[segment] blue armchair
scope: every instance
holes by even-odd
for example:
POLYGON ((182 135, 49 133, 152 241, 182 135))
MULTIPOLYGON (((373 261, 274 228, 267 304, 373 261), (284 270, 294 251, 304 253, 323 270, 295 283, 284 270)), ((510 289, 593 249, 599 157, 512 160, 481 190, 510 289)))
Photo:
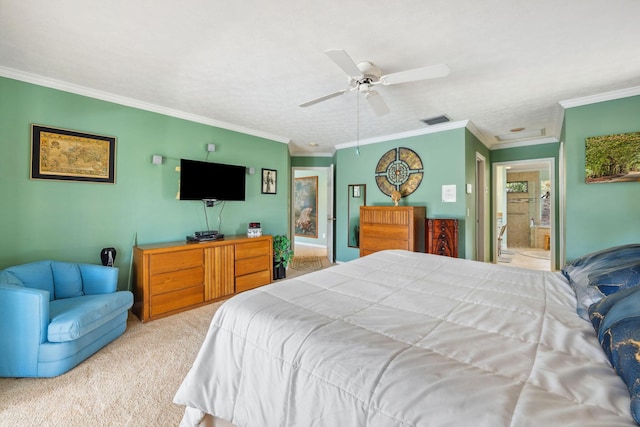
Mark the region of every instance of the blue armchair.
POLYGON ((66 372, 124 333, 129 310, 133 303, 133 294, 128 291, 117 291, 118 268, 54 261, 40 261, 8 268, 0 272, 0 377, 54 377, 66 372))

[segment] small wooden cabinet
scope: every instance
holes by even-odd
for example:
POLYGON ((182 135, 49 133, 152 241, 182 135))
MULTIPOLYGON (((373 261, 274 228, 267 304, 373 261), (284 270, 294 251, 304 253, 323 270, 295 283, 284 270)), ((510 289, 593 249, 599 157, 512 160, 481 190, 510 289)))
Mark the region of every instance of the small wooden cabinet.
POLYGON ((220 240, 196 243, 176 242, 136 246, 133 250, 134 303, 133 312, 144 322, 167 316, 228 297, 236 293, 271 283, 272 273, 272 236, 249 238, 245 236, 231 236, 220 240))
POLYGON ((427 244, 427 251, 428 253, 458 258, 458 225, 459 223, 457 219, 433 219, 429 218, 427 221, 427 234, 426 238, 427 244))
POLYGON ((410 206, 360 206, 360 257, 385 249, 403 249, 418 252, 424 252, 424 224, 426 212, 426 207, 410 206))

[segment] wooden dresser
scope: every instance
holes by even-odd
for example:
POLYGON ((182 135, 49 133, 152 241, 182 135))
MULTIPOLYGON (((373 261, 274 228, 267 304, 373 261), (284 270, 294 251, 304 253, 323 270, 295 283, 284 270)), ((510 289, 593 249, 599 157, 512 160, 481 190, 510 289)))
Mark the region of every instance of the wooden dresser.
POLYGON ((144 322, 163 317, 232 296, 236 293, 271 283, 273 264, 272 236, 265 236, 249 238, 245 236, 228 236, 220 240, 196 243, 178 242, 134 246, 133 253, 134 301, 133 312, 144 322))
POLYGON ((424 228, 426 212, 426 207, 410 206, 360 206, 360 257, 385 249, 402 249, 419 252, 424 252, 424 228))
POLYGON ((458 258, 458 225, 459 223, 457 219, 433 219, 429 218, 427 221, 427 234, 426 238, 427 244, 427 251, 428 253, 458 258))

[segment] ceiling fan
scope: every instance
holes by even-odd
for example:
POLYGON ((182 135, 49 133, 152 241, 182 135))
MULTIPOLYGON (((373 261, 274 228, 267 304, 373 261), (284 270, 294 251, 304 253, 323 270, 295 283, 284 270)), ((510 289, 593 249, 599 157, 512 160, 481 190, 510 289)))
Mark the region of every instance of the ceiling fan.
POLYGON ((444 64, 430 66, 383 75, 380 69, 370 62, 366 61, 356 64, 344 50, 329 50, 324 53, 348 75, 348 88, 311 100, 300 105, 300 107, 307 107, 356 90, 363 94, 373 110, 379 117, 390 111, 387 105, 378 92, 372 89, 375 85, 390 85, 428 79, 444 77, 449 74, 449 67, 444 64))

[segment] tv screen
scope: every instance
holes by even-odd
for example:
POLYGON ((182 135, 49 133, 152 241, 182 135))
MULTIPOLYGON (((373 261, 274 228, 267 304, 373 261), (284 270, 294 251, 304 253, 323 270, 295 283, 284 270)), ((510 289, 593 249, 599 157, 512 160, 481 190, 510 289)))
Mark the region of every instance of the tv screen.
POLYGON ((243 166, 223 164, 191 160, 181 159, 180 164, 180 200, 208 200, 245 201, 245 186, 246 168, 243 166))

